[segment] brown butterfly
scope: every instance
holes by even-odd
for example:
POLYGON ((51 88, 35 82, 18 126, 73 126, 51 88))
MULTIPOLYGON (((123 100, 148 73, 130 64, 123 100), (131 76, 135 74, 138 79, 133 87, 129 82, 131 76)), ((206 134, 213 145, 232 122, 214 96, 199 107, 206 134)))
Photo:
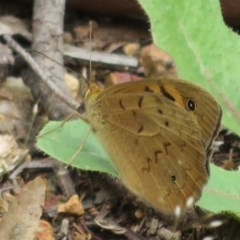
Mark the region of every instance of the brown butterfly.
POLYGON ((164 214, 174 214, 178 209, 183 213, 187 208, 198 200, 209 176, 208 162, 212 155, 212 143, 219 130, 221 118, 221 108, 214 98, 203 89, 189 82, 177 79, 163 78, 155 78, 116 85, 103 90, 93 83, 85 95, 85 101, 89 122, 108 153, 119 173, 120 179, 126 187, 141 199, 164 214))

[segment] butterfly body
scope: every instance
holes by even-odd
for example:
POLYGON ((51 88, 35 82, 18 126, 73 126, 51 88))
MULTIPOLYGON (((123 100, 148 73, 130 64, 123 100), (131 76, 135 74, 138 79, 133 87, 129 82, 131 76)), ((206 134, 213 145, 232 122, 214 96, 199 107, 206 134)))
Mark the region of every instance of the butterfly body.
POLYGON ((91 85, 85 97, 86 108, 90 124, 106 150, 119 173, 120 179, 129 190, 156 209, 167 214, 172 214, 178 206, 184 211, 189 198, 194 202, 199 199, 203 187, 207 182, 209 174, 207 164, 211 149, 211 145, 218 132, 221 116, 221 108, 213 97, 203 89, 191 83, 177 79, 159 78, 121 84, 102 90, 96 85, 91 85))

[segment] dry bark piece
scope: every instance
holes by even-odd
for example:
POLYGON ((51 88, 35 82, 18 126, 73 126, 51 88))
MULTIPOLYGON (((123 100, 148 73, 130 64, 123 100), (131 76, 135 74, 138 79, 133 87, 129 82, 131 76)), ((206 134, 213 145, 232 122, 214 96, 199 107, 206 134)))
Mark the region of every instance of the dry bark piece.
POLYGON ((28 88, 22 82, 21 78, 12 78, 7 79, 0 87, 0 132, 13 135, 19 140, 25 140, 26 137, 31 129, 30 128, 32 121, 32 116, 33 100, 30 92, 28 88))
POLYGON ((42 207, 44 204, 46 188, 45 181, 41 177, 37 177, 32 181, 28 182, 21 190, 19 194, 13 202, 12 202, 8 212, 5 214, 0 225, 0 239, 9 240, 30 240, 34 239, 37 230, 39 226, 40 218, 42 214, 42 207))
POLYGON ((28 160, 31 158, 28 154, 28 150, 26 149, 20 148, 12 135, 8 135, 4 134, 6 135, 0 135, 0 176, 11 171, 20 164, 24 161, 28 160))

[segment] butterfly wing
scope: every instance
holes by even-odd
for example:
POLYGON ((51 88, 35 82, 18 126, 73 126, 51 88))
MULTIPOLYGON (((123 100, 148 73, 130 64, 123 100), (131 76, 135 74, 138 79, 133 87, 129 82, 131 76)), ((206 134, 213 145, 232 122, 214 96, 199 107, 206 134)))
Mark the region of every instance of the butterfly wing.
POLYGON ((172 213, 178 206, 185 210, 188 199, 192 197, 196 201, 200 196, 202 188, 208 179, 208 175, 206 167, 206 154, 204 142, 196 114, 187 110, 184 102, 185 98, 181 96, 180 80, 174 80, 171 84, 163 79, 157 81, 153 80, 130 83, 114 86, 100 93, 90 95, 86 102, 86 106, 91 124, 95 130, 109 154, 120 175, 120 178, 126 186, 134 193, 160 211, 167 213, 172 213), (179 88, 169 88, 173 85, 179 88))

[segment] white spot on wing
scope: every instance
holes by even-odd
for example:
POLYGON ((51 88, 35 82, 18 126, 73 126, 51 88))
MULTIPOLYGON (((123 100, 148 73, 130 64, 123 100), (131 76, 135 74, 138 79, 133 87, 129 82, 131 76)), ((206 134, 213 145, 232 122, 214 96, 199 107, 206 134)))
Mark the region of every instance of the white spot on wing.
POLYGON ((195 201, 194 197, 192 196, 191 196, 187 199, 186 203, 186 207, 189 208, 191 208, 193 205, 195 201))
POLYGON ((175 211, 175 215, 178 219, 180 217, 181 213, 181 208, 178 204, 178 206, 176 206, 175 211))
POLYGON ((213 220, 215 221, 211 221, 209 224, 209 227, 214 228, 221 226, 223 223, 221 220, 213 220))

